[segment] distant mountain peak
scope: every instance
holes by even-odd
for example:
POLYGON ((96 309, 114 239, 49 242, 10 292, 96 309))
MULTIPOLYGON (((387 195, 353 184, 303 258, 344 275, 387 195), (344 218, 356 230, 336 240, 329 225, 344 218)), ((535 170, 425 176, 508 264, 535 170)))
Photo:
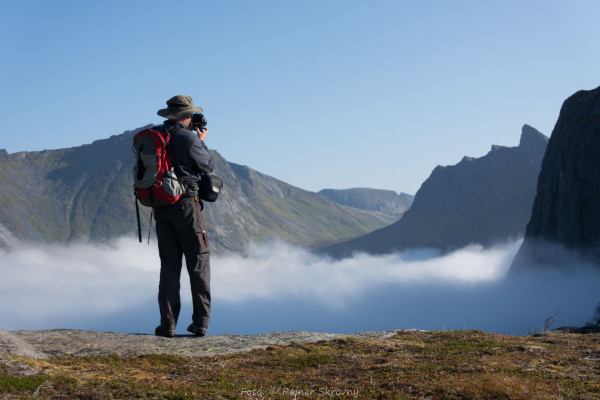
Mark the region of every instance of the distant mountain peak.
POLYGON ((543 145, 544 147, 547 145, 549 138, 534 128, 526 124, 522 128, 522 132, 520 140, 519 147, 523 147, 538 146, 543 145))
POLYGON ((363 210, 367 210, 379 212, 391 216, 390 223, 395 222, 409 208, 412 203, 414 196, 408 195, 404 193, 400 194, 392 190, 386 190, 366 188, 352 188, 348 189, 324 189, 318 192, 321 195, 338 204, 363 210))
POLYGON ((535 195, 536 183, 547 141, 546 137, 531 127, 524 126, 520 145, 511 147, 494 145, 489 153, 479 158, 465 156, 458 164, 451 166, 437 166, 418 191, 410 208, 398 222, 355 239, 322 249, 324 253, 338 257, 350 256, 354 251, 381 254, 413 248, 435 248, 447 251, 473 243, 492 245, 523 234, 535 195))

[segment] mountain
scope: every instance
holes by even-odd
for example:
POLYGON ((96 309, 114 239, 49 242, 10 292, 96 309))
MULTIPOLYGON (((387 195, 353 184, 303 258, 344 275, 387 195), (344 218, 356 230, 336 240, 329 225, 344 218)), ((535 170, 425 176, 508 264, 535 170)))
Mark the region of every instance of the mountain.
POLYGON ((565 259, 558 256, 562 253, 576 253, 587 261, 600 265, 600 164, 597 157, 600 152, 600 87, 589 91, 580 91, 574 94, 563 103, 558 120, 550 138, 537 184, 537 193, 523 243, 511 267, 511 275, 532 268, 544 266, 561 266, 561 268, 574 268, 574 262, 564 263, 565 259))
POLYGON ((0 223, 5 231, 20 239, 64 242, 69 240, 93 238, 100 239, 128 233, 134 225, 131 174, 132 157, 131 140, 133 132, 75 148, 36 152, 24 152, 9 154, 0 150, 0 174, 4 189, 0 195, 0 223))
POLYGON ((397 221, 412 204, 414 197, 404 193, 398 194, 394 191, 365 188, 352 188, 343 190, 329 189, 324 189, 318 192, 318 193, 339 204, 355 208, 377 212, 388 218, 390 223, 397 221))
POLYGON ((480 158, 465 157, 457 165, 436 167, 417 193, 411 207, 398 222, 353 240, 323 248, 321 252, 337 257, 344 257, 358 251, 380 254, 412 248, 435 248, 445 251, 475 243, 489 245, 514 237, 523 235, 535 195, 536 182, 548 138, 527 124, 522 129, 519 147, 493 146, 488 154, 480 158))
MULTIPOLYGON (((76 240, 101 241, 124 235, 137 236, 132 181, 133 154, 131 150, 133 137, 141 128, 82 146, 73 148, 8 154, 5 150, 0 150, 0 178, 4 184, 0 195, 0 242, 7 246, 13 238, 49 242, 66 242, 76 240)), ((215 203, 207 203, 204 210, 206 225, 214 252, 242 251, 249 242, 280 238, 291 243, 314 248, 369 232, 389 224, 388 219, 377 212, 340 205, 319 194, 300 189, 244 166, 228 162, 213 150, 216 161, 215 173, 225 180, 224 191, 215 203)), ((149 227, 150 211, 142 206, 142 221, 146 236, 149 227)))

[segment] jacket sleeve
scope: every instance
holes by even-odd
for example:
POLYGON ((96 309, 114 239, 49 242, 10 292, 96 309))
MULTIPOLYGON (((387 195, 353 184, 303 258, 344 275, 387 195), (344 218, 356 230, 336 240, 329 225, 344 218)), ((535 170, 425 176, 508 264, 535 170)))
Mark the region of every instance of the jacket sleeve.
POLYGON ((208 148, 204 142, 199 139, 200 138, 195 137, 191 144, 190 155, 197 169, 206 173, 212 172, 214 167, 214 159, 208 148))

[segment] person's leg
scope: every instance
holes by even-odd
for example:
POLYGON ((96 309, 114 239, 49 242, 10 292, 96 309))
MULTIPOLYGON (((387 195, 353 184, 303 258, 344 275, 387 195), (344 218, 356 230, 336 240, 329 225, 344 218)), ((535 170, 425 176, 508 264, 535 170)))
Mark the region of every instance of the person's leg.
POLYGON ((156 227, 159 252, 161 263, 160 278, 158 296, 158 300, 161 317, 161 326, 163 330, 175 330, 181 308, 180 293, 180 280, 182 265, 182 256, 183 252, 177 238, 177 234, 175 226, 169 221, 160 221, 156 220, 156 227))
POLYGON ((210 252, 204 252, 190 258, 186 258, 186 263, 190 279, 193 307, 193 311, 192 320, 196 330, 202 329, 206 330, 210 320, 211 303, 210 284, 210 252))
POLYGON ((210 255, 208 242, 203 225, 200 204, 193 199, 186 199, 189 212, 189 219, 185 227, 177 228, 179 241, 181 244, 186 260, 186 265, 190 279, 193 308, 192 323, 191 330, 197 334, 203 334, 208 326, 210 318, 211 305, 210 282, 210 255), (204 332, 200 332, 203 328, 204 332))

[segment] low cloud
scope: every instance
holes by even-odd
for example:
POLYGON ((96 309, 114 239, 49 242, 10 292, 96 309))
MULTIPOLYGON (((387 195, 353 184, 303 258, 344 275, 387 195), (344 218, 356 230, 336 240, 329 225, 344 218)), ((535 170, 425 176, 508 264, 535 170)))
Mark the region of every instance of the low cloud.
POLYGON ((398 254, 375 256, 362 253, 346 259, 334 260, 315 255, 304 250, 281 243, 273 243, 269 245, 252 246, 246 256, 235 255, 218 259, 214 266, 215 294, 228 301, 235 302, 247 301, 254 298, 277 299, 291 296, 301 300, 317 300, 327 306, 343 307, 349 297, 362 296, 374 288, 384 285, 434 284, 471 285, 500 281, 504 278, 520 243, 516 242, 486 250, 479 246, 471 246, 442 257, 437 251, 421 249, 398 254))
POLYGON ((0 269, 3 278, 0 284, 0 310, 6 313, 17 314, 25 318, 35 319, 87 313, 104 313, 117 311, 125 307, 137 304, 145 299, 158 285, 157 276, 159 268, 157 264, 158 254, 154 247, 135 247, 133 240, 121 239, 107 244, 86 244, 76 243, 67 245, 17 244, 9 250, 2 250, 0 269))
MULTIPOLYGON (((237 333, 248 334, 271 331, 304 330, 339 332, 409 328, 426 329, 479 329, 501 333, 522 334, 538 329, 545 318, 558 312, 557 325, 581 325, 589 320, 600 297, 597 293, 599 277, 596 273, 553 279, 524 278, 509 282, 504 279, 521 242, 515 241, 488 249, 472 246, 444 255, 431 250, 419 250, 380 256, 361 254, 342 260, 332 260, 283 243, 270 243, 249 247, 247 255, 212 256, 213 316, 209 333, 237 333)), ((21 243, 2 251, 0 265, 0 328, 5 330, 26 329, 68 328, 126 332, 151 332, 158 321, 157 292, 159 272, 159 260, 155 242, 149 246, 124 238, 105 244, 34 245, 21 243)), ((184 271, 182 278, 183 319, 190 316, 189 285, 184 271)))

